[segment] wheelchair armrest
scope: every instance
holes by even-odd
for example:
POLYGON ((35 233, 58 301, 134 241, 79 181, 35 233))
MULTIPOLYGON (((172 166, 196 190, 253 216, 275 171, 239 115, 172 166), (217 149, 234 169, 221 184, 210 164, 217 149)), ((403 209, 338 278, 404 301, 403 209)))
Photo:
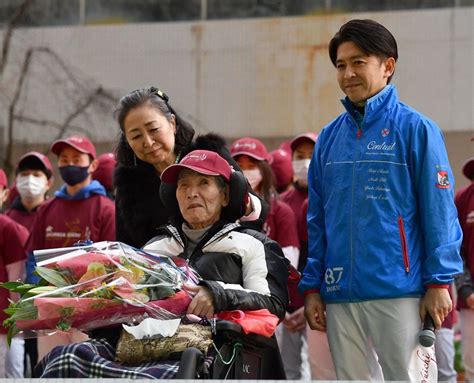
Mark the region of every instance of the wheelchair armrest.
POLYGON ((234 322, 228 321, 229 320, 218 319, 216 322, 216 332, 225 332, 237 334, 243 334, 243 330, 241 326, 238 324, 234 322))
POLYGON ((241 326, 237 323, 226 320, 218 319, 216 322, 216 336, 239 341, 245 341, 246 344, 251 345, 258 347, 273 347, 275 343, 274 336, 270 338, 257 334, 253 333, 245 334, 241 326))

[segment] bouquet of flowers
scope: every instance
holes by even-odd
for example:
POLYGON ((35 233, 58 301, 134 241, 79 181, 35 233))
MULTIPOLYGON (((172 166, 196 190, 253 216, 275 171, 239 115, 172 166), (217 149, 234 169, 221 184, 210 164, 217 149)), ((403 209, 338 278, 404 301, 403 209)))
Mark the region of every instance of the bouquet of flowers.
POLYGON ((20 282, 7 282, 0 285, 21 295, 17 302, 12 302, 5 312, 10 316, 2 324, 9 329, 8 340, 20 331, 35 330, 66 330, 73 328, 85 331, 120 323, 138 323, 148 317, 159 319, 171 319, 183 314, 186 310, 192 297, 181 288, 185 282, 197 283, 199 276, 180 258, 162 255, 150 254, 119 242, 100 242, 92 245, 66 249, 52 249, 35 253, 38 264, 35 272, 41 278, 38 284, 28 284, 20 282))

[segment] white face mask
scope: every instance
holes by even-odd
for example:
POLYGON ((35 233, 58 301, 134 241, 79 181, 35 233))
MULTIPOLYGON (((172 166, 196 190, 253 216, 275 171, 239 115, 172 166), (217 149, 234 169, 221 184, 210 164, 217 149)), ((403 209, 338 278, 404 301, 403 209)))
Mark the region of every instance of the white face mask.
POLYGON ((249 183, 254 191, 256 191, 258 187, 262 180, 262 175, 259 169, 257 168, 258 169, 247 170, 243 170, 243 172, 249 183))
POLYGON ((307 159, 303 160, 293 160, 292 163, 293 170, 294 174, 294 178, 303 181, 307 181, 308 172, 309 166, 311 160, 307 159))
POLYGON ((22 198, 36 198, 42 196, 46 191, 47 180, 43 177, 36 177, 32 175, 24 176, 19 175, 16 179, 16 187, 19 193, 22 198))

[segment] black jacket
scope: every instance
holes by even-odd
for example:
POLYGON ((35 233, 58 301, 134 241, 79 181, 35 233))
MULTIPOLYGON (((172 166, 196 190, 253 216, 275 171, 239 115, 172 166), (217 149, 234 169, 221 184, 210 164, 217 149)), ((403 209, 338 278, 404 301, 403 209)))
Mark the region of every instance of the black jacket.
MULTIPOLYGON (((157 234, 158 227, 165 225, 176 212, 165 207, 160 199, 159 192, 161 181, 159 175, 153 166, 135 158, 136 165, 126 164, 126 166, 119 164, 115 171, 114 178, 114 184, 116 188, 116 240, 140 248, 157 234)), ((180 159, 189 152, 196 149, 203 149, 216 151, 228 161, 237 170, 241 170, 230 155, 223 138, 214 134, 208 134, 199 137, 183 149, 180 154, 180 159)), ((258 220, 244 223, 246 226, 261 230, 269 208, 262 199, 262 212, 258 220)))
MULTIPOLYGON (((215 312, 234 310, 256 310, 265 308, 282 319, 288 303, 287 283, 288 275, 288 262, 284 256, 279 245, 260 232, 244 227, 237 223, 226 223, 219 222, 211 228, 187 259, 190 266, 198 272, 202 279, 201 284, 207 286, 212 292, 215 312)), ((159 235, 145 245, 144 250, 151 253, 155 252, 183 257, 187 246, 186 238, 179 226, 167 225, 159 230, 159 235)))
POLYGON ((132 168, 119 166, 115 172, 116 194, 116 239, 137 248, 141 247, 148 241, 157 234, 157 228, 167 223, 172 212, 168 211, 162 202, 159 196, 159 192, 161 181, 159 176, 153 166, 140 161, 136 167, 132 168))

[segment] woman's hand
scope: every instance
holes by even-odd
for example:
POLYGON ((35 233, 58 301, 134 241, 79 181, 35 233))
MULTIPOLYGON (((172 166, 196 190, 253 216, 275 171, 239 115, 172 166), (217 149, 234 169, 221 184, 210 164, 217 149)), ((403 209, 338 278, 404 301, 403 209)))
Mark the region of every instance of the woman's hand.
POLYGON ((211 318, 214 314, 213 296, 211 290, 205 286, 201 286, 185 284, 184 289, 193 295, 195 294, 191 302, 188 307, 187 314, 193 314, 198 316, 202 318, 204 317, 211 318))

